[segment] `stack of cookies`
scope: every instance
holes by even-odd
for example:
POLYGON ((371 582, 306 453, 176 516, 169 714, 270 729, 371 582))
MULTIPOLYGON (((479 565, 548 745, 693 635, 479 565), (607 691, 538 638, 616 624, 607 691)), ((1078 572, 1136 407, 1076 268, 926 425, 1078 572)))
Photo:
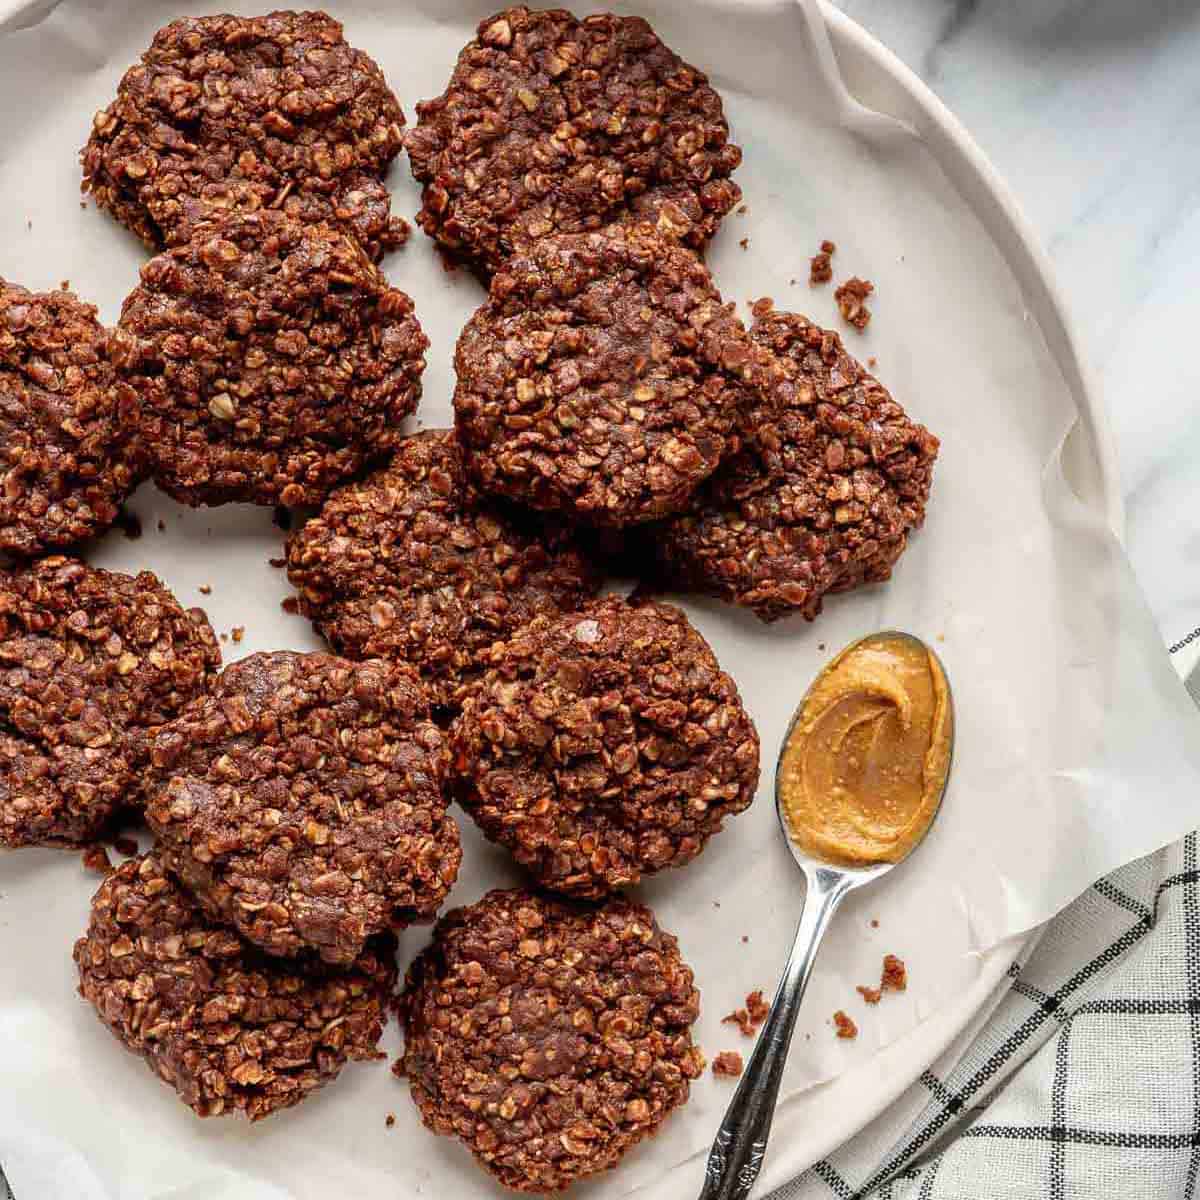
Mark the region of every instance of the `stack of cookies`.
POLYGON ((885 579, 924 515, 938 444, 826 330, 760 303, 749 331, 720 293, 702 253, 741 195, 731 176, 740 161, 717 92, 640 18, 512 8, 486 19, 411 132, 378 66, 321 12, 179 19, 160 31, 95 122, 82 155, 85 191, 155 251, 111 332, 68 291, 37 295, 0 281, 0 420, 9 434, 0 504, 0 548, 28 561, 0 576, 1 845, 90 845, 130 814, 145 819, 155 846, 107 875, 75 953, 83 994, 113 1032, 201 1115, 269 1116, 334 1078, 348 1059, 372 1059, 398 988, 395 930, 436 917, 462 858, 452 800, 522 867, 529 885, 492 893, 441 918, 398 998, 408 1037, 399 1069, 427 1126, 462 1139, 485 1170, 515 1190, 547 1192, 609 1167, 683 1103, 704 1062, 690 1035, 700 997, 676 942, 624 888, 691 859, 755 796, 759 740, 733 680, 679 607, 644 598, 655 587, 713 594, 770 620, 794 611, 815 618, 826 594, 885 579), (183 505, 250 503, 308 509, 289 535, 285 560, 300 606, 335 653, 255 653, 225 668, 205 614, 182 608, 153 575, 118 576, 56 554, 104 532, 133 488, 148 477, 183 505), (410 297, 386 281, 378 262, 407 239, 384 179, 401 147, 424 191, 419 226, 488 288, 457 342, 454 428, 408 434, 429 347, 410 297), (638 599, 601 595, 605 564, 636 564, 638 599))

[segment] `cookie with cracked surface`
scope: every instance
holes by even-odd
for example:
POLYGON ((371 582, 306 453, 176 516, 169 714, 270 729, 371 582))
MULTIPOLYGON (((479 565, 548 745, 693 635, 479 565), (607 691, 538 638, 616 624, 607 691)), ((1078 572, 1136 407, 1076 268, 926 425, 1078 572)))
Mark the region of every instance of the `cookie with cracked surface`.
POLYGON ((193 241, 165 252, 142 267, 140 284, 125 301, 114 341, 114 359, 141 398, 144 430, 156 483, 175 499, 193 505, 238 501, 290 505, 317 504, 334 485, 392 452, 401 439, 400 422, 417 408, 428 343, 407 294, 390 286, 353 238, 329 225, 305 225, 275 212, 260 212, 204 226, 193 241))
POLYGON ((678 58, 642 18, 597 14, 580 19, 561 9, 538 11, 518 5, 481 21, 475 39, 462 50, 445 93, 417 105, 418 123, 404 138, 414 176, 424 187, 418 223, 438 243, 486 276, 522 247, 549 234, 592 230, 633 212, 662 221, 663 230, 701 249, 742 195, 730 177, 741 161, 741 150, 731 142, 721 99, 702 72, 678 58))
POLYGON ((577 906, 522 890, 497 890, 470 907, 455 910, 439 921, 432 943, 410 967, 401 1006, 407 1040, 400 1065, 425 1124, 436 1133, 460 1138, 484 1170, 513 1190, 538 1193, 560 1190, 576 1181, 614 1166, 633 1145, 657 1132, 666 1118, 688 1099, 690 1084, 705 1068, 689 1029, 699 1013, 699 994, 674 937, 660 929, 648 908, 619 897, 598 906, 577 906))
POLYGON ((185 610, 151 572, 134 577, 93 568, 77 560, 54 556, 0 576, 0 824, 0 845, 64 844, 76 847, 94 840, 119 810, 139 803, 152 733, 207 687, 221 660, 216 639, 205 615, 199 609, 185 610))
POLYGON ((276 209, 304 223, 335 222, 359 239, 374 259, 404 243, 408 225, 390 213, 390 199, 383 178, 402 145, 404 115, 374 60, 345 43, 341 24, 321 12, 276 12, 256 18, 223 15, 179 19, 161 29, 139 61, 124 74, 113 102, 96 114, 89 139, 81 153, 84 191, 154 250, 188 241, 204 223, 229 213, 276 209))
POLYGON ((766 622, 796 611, 811 620, 820 612, 824 595, 888 579, 907 542, 909 532, 923 524, 939 442, 931 432, 911 420, 883 386, 845 350, 838 335, 799 316, 759 304, 751 335, 757 345, 773 354, 778 376, 764 403, 750 414, 745 448, 724 464, 698 492, 690 510, 646 531, 667 582, 749 607, 766 622))
POLYGON ((389 465, 365 480, 345 485, 328 498, 318 515, 289 536, 288 577, 299 593, 301 609, 339 652, 356 659, 375 657, 404 659, 419 668, 438 712, 456 712, 465 687, 479 674, 487 651, 535 616, 572 610, 594 595, 600 582, 598 573, 567 537, 479 497, 466 483, 452 430, 428 430, 404 439, 389 465))
POLYGON ((192 897, 171 878, 155 855, 146 855, 128 860, 107 877, 93 898, 88 930, 73 948, 82 994, 120 1043, 137 1055, 201 1117, 238 1113, 254 1122, 301 1101, 337 1077, 348 1060, 381 1060, 378 1044, 396 988, 395 938, 382 934, 344 971, 317 963, 273 960, 205 916, 192 897))
POLYGON ((750 806, 759 778, 759 740, 732 678, 721 670, 710 647, 678 608, 653 602, 634 607, 612 595, 559 618, 538 618, 491 652, 489 670, 468 696, 451 733, 451 779, 454 795, 489 838, 506 847, 543 887, 576 896, 595 897, 696 857, 726 819, 750 806))
POLYGON ((753 403, 760 360, 731 304, 724 304, 708 270, 696 256, 643 223, 542 239, 493 277, 488 301, 474 314, 459 338, 455 358, 458 381, 454 398, 456 428, 470 473, 483 491, 599 526, 622 527, 681 511, 697 487, 736 446, 740 415, 753 403))
POLYGON ((273 955, 292 956, 312 950, 328 963, 352 963, 372 935, 433 917, 457 876, 461 855, 457 826, 446 811, 444 742, 429 718, 428 698, 410 666, 377 660, 355 663, 323 653, 254 653, 224 669, 208 695, 198 700, 154 738, 151 757, 156 777, 149 790, 145 811, 163 864, 191 890, 206 913, 273 955))
POLYGON ((20 555, 34 555, 66 547, 102 533, 117 520, 121 504, 138 483, 144 468, 138 435, 138 407, 135 392, 115 374, 110 358, 110 334, 97 320, 97 309, 66 290, 37 294, 0 278, 0 549, 20 555))

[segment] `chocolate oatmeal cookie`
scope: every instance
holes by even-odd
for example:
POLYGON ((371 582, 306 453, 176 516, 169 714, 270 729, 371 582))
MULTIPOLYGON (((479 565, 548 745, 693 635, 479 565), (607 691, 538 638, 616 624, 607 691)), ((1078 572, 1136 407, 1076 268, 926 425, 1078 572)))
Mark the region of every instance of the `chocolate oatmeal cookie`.
POLYGON ((666 578, 674 584, 748 606, 767 622, 796 610, 811 620, 821 611, 823 595, 886 579, 906 545, 908 532, 923 523, 939 442, 926 428, 910 420, 888 391, 844 350, 838 334, 821 329, 802 316, 757 307, 751 337, 774 354, 781 375, 766 402, 751 414, 747 447, 729 461, 700 489, 690 511, 648 531, 666 578))
POLYGON ((740 199, 740 189, 728 178, 741 161, 741 150, 731 143, 721 100, 702 73, 666 48, 643 18, 598 14, 580 20, 565 10, 534 11, 519 5, 481 21, 476 39, 463 49, 444 95, 418 105, 418 125, 405 138, 414 177, 424 185, 419 224, 430 236, 485 274, 498 269, 513 251, 547 234, 593 230, 632 210, 663 220, 664 230, 701 248, 740 199))
POLYGON ((121 370, 141 396, 146 437, 157 483, 174 498, 192 505, 237 501, 293 505, 318 503, 329 489, 373 460, 386 457, 401 440, 400 422, 416 408, 428 344, 406 293, 390 287, 354 239, 328 225, 305 225, 275 212, 260 212, 205 226, 194 240, 152 259, 141 271, 141 282, 124 303, 113 351, 121 370))
POLYGON ((467 698, 450 737, 454 794, 488 837, 502 845, 546 888, 592 898, 696 857, 725 819, 750 805, 758 782, 759 741, 733 680, 720 669, 711 649, 678 608, 653 602, 636 608, 611 595, 567 616, 538 618, 491 653, 489 670, 467 698))
POLYGON ((688 1099, 690 1082, 702 1073, 705 1063, 689 1031, 699 1012, 699 994, 673 936, 660 930, 649 909, 620 897, 598 906, 576 906, 521 890, 495 891, 472 906, 452 911, 438 923, 433 942, 410 967, 402 1004, 407 1039, 401 1065, 425 1124, 436 1133, 459 1137, 484 1169, 510 1189, 548 1193, 615 1165, 628 1149, 657 1130, 669 1114, 688 1099))
POLYGON ((543 510, 558 510, 595 525, 624 526, 677 512, 733 445, 740 413, 751 404, 757 356, 732 305, 724 305, 707 269, 694 254, 642 224, 542 239, 493 278, 489 300, 474 314, 459 339, 455 359, 458 381, 454 399, 456 426, 469 469, 482 489, 543 510))
POLYGON ((135 393, 116 376, 109 359, 109 334, 97 320, 96 309, 65 290, 36 294, 0 278, 0 549, 23 555, 34 555, 82 541, 107 529, 117 518, 120 505, 137 484, 142 467, 137 434, 138 413, 135 393))
POLYGON ((390 199, 382 178, 401 147, 404 116, 375 61, 345 43, 341 25, 322 12, 277 12, 261 17, 214 16, 178 19, 159 31, 141 59, 122 78, 115 101, 95 115, 91 135, 82 152, 83 189, 152 249, 188 242, 204 222, 227 213, 277 209, 305 224, 332 220, 357 237, 375 258, 407 239, 407 224, 390 214, 390 199))
POLYGON ((198 608, 186 612, 153 574, 145 571, 136 577, 95 569, 73 559, 50 557, 0 577, 0 845, 60 844, 79 845, 95 839, 118 809, 139 802, 151 733, 207 688, 210 673, 220 665, 219 649, 206 617, 198 608))
POLYGON ((299 592, 301 609, 338 651, 352 658, 384 657, 405 659, 420 669, 438 711, 455 711, 464 688, 479 672, 487 650, 535 616, 573 610, 597 592, 599 575, 566 537, 552 533, 472 494, 463 477, 459 451, 451 430, 428 430, 405 439, 388 467, 360 482, 348 484, 330 496, 318 515, 289 537, 287 574, 299 592))
POLYGON ((224 669, 211 690, 157 735, 151 751, 156 778, 147 795, 146 813, 162 862, 191 890, 207 913, 273 955, 292 956, 311 949, 328 963, 352 963, 372 934, 433 916, 455 880, 461 857, 457 827, 447 813, 443 789, 445 754, 442 736, 428 718, 428 700, 411 667, 376 660, 357 664, 322 653, 257 653, 224 669))
POLYGON ((232 931, 212 923, 184 890, 169 878, 157 856, 148 855, 128 860, 107 877, 93 898, 88 931, 73 948, 82 994, 115 1036, 202 1117, 239 1112, 253 1122, 295 1104, 337 1077, 347 1060, 376 1060, 383 1057, 377 1046, 396 987, 395 939, 381 934, 348 969, 341 971, 312 962, 280 962, 249 946, 232 931))

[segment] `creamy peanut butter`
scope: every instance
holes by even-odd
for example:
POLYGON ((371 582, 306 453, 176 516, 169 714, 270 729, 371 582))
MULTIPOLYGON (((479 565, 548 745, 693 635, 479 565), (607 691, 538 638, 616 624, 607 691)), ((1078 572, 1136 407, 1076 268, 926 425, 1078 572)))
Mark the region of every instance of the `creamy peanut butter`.
POLYGON ((952 707, 945 675, 938 659, 920 641, 893 633, 882 633, 855 643, 840 653, 817 677, 788 736, 779 767, 780 799, 793 837, 804 850, 823 860, 852 864, 899 861, 921 839, 937 811, 950 764, 953 723, 952 707))

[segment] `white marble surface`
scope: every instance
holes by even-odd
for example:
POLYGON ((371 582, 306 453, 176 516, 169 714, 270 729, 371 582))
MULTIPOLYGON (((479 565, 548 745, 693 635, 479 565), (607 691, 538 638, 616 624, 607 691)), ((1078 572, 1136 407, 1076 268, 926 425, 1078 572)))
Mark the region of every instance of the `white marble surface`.
POLYGON ((1167 644, 1177 643, 1200 625, 1200 292, 1194 279, 1200 264, 1200 161, 1196 133, 1200 111, 1200 5, 1191 0, 833 0, 910 66, 957 115, 1012 187, 1054 262, 1085 351, 1098 374, 1116 438, 1128 511, 1128 547, 1167 644))

